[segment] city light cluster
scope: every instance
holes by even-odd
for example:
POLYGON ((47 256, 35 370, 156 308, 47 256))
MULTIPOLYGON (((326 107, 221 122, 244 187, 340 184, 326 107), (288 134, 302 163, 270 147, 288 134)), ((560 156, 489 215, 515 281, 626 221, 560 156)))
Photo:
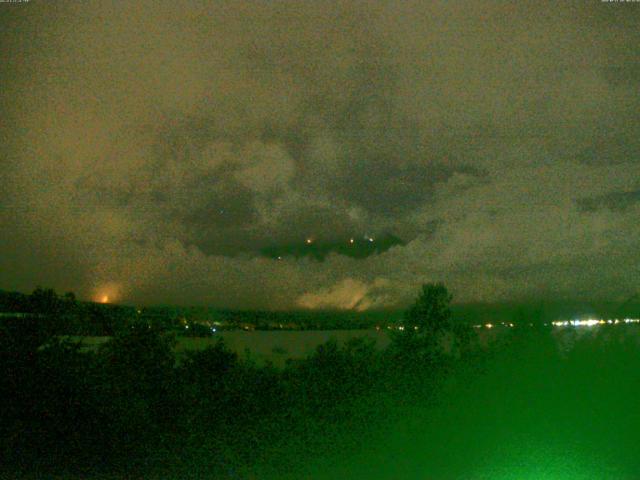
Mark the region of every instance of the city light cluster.
MULTIPOLYGON (((555 327, 589 327, 601 325, 635 324, 640 323, 640 319, 636 318, 612 319, 599 319, 589 318, 587 319, 561 320, 551 322, 551 325, 555 327)), ((487 329, 491 329, 499 325, 503 327, 511 328, 515 327, 514 323, 508 322, 502 322, 498 324, 493 323, 477 324, 473 325, 474 328, 479 329, 483 328, 487 329)), ((533 323, 527 323, 528 326, 532 327, 533 323)), ((547 326, 547 322, 542 325, 547 326)))
POLYGON ((576 327, 581 326, 587 326, 587 327, 599 325, 612 325, 625 324, 640 323, 640 319, 629 318, 621 319, 594 319, 591 318, 589 319, 571 320, 555 321, 551 324, 556 327, 561 327, 572 326, 576 327))
MULTIPOLYGON (((497 324, 491 323, 488 323, 484 324, 476 324, 472 327, 478 329, 482 328, 491 329, 497 326, 497 324)), ((501 322, 499 325, 503 327, 513 328, 515 326, 513 323, 509 322, 501 322)), ((531 326, 531 324, 528 325, 531 326)))

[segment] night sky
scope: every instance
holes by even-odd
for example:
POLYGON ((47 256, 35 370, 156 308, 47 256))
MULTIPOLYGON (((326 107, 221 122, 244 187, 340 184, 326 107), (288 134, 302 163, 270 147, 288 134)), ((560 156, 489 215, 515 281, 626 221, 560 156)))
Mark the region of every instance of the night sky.
POLYGON ((0 289, 30 291, 37 285, 75 291, 82 298, 144 304, 192 304, 234 308, 380 308, 406 305, 423 282, 444 280, 457 301, 511 301, 540 298, 624 299, 638 291, 640 267, 640 7, 637 3, 579 2, 269 1, 225 1, 31 2, 0 4, 0 289))

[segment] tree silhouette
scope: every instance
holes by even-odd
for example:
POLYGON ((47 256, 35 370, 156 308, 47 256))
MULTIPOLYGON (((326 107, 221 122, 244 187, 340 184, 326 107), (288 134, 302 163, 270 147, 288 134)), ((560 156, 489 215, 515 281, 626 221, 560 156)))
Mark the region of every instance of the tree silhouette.
POLYGON ((435 335, 451 329, 451 315, 450 304, 452 297, 443 283, 429 283, 423 285, 421 293, 412 306, 405 312, 404 319, 404 326, 406 331, 416 331, 429 335, 435 335))
POLYGON ((59 314, 62 308, 62 302, 54 290, 49 288, 45 289, 37 287, 30 296, 31 308, 33 312, 43 314, 59 314))

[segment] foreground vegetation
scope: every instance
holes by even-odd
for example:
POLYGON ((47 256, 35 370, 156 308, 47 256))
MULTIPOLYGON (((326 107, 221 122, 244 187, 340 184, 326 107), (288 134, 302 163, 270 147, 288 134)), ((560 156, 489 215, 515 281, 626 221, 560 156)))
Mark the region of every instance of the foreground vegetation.
POLYGON ((0 389, 3 408, 0 412, 0 453, 6 473, 14 477, 43 476, 79 477, 210 478, 250 478, 260 470, 260 477, 301 478, 308 460, 338 452, 345 454, 358 447, 360 436, 383 428, 410 405, 431 400, 450 371, 471 355, 470 337, 450 324, 449 295, 442 285, 425 286, 415 306, 406 314, 405 323, 413 327, 395 333, 389 348, 379 351, 370 340, 354 339, 341 346, 335 340, 319 346, 313 355, 303 360, 291 361, 283 368, 260 366, 228 350, 222 342, 203 351, 189 353, 178 365, 172 350, 174 336, 144 324, 123 330, 94 352, 81 351, 79 344, 56 335, 54 319, 39 316, 3 319, 0 340, 0 389), (443 337, 454 338, 453 351, 443 352, 443 337))

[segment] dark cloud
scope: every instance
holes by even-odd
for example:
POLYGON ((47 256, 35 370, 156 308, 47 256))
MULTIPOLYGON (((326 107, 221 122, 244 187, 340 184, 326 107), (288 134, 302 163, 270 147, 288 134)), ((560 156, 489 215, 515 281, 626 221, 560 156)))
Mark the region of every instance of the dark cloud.
POLYGON ((632 137, 621 135, 616 135, 615 131, 612 133, 604 132, 600 137, 593 140, 590 145, 576 155, 578 161, 585 164, 590 164, 611 165, 628 162, 636 162, 640 161, 640 137, 632 137))
POLYGON ((595 196, 580 199, 577 201, 580 209, 586 212, 593 212, 600 209, 607 209, 613 211, 624 211, 640 203, 640 189, 636 189, 638 190, 619 192, 613 192, 595 196))
POLYGON ((637 88, 640 83, 640 63, 636 62, 629 62, 618 65, 611 65, 604 68, 604 76, 613 86, 620 87, 633 87, 637 88))

